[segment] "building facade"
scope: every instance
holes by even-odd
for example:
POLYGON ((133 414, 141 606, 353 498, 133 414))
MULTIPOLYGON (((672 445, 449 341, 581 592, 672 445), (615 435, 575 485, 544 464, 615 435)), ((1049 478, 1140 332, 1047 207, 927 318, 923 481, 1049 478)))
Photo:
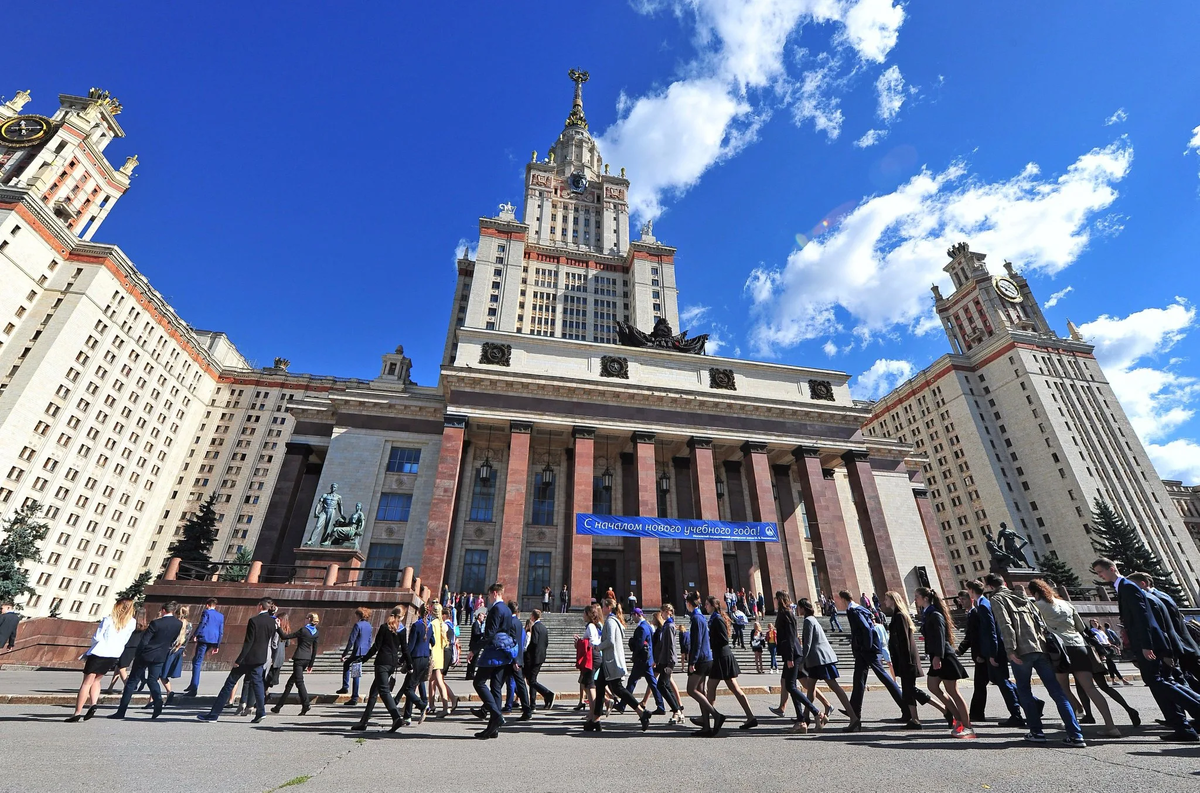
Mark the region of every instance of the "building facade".
POLYGON ((252 548, 265 577, 291 575, 324 494, 334 490, 344 516, 363 510, 364 583, 389 586, 410 565, 429 587, 479 591, 498 579, 529 604, 566 584, 576 605, 611 587, 648 605, 680 600, 686 588, 718 593, 728 587, 816 596, 845 588, 857 593, 942 585, 952 579, 918 460, 905 440, 863 435, 868 408, 850 398, 846 373, 620 345, 618 323, 668 334, 679 321, 674 249, 659 242, 648 225, 630 240, 626 174, 610 172, 587 128, 581 95, 586 74, 574 73, 575 97, 565 126, 546 156, 527 164, 522 212, 505 204, 494 218, 481 218, 477 255, 461 258, 438 385, 416 386, 402 347, 383 355, 377 378, 357 379, 291 373, 284 358, 265 368, 252 367, 224 334, 187 326, 117 247, 89 241, 125 187, 136 158, 115 171, 103 157, 104 145, 123 134, 115 120, 121 106, 105 92, 63 98, 55 117, 22 115, 26 93, 0 108, 0 159, 0 263, 6 288, 0 296, 0 451, 0 510, 38 500, 52 526, 41 561, 31 567, 36 593, 20 606, 31 616, 96 617, 140 571, 162 569, 170 545, 199 502, 215 494, 220 533, 212 558, 225 562, 252 548), (781 542, 708 542, 575 534, 575 515, 585 513, 778 523, 781 542))
POLYGON ((1003 276, 991 276, 981 255, 962 243, 952 246, 946 268, 956 290, 944 298, 935 285, 936 310, 953 350, 875 403, 865 429, 867 437, 912 443, 916 453, 928 457, 923 466, 935 517, 958 585, 988 570, 987 534, 998 532, 1002 522, 1025 538, 1030 562, 1049 555, 1063 560, 1085 577, 1096 554, 1092 536, 1091 507, 1097 497, 1114 506, 1171 569, 1194 603, 1200 593, 1200 553, 1094 356, 1092 349, 1071 325, 1069 338, 1060 338, 1047 323, 1024 278, 1006 261, 1003 276))
POLYGON ((1164 485, 1194 542, 1200 547, 1200 486, 1193 485, 1189 486, 1178 480, 1164 480, 1164 485))

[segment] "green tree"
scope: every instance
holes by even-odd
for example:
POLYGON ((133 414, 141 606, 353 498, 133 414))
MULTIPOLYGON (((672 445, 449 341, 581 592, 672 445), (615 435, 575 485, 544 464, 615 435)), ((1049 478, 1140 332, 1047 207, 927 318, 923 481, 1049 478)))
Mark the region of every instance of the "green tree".
POLYGON ((251 550, 246 549, 237 552, 232 562, 224 569, 220 576, 220 580, 224 581, 239 582, 245 579, 249 571, 252 558, 251 550))
POLYGON ((31 501, 17 511, 0 529, 4 536, 0 543, 0 603, 16 603, 18 599, 28 594, 34 594, 33 588, 29 586, 29 572, 25 567, 30 563, 40 562, 40 543, 45 540, 50 527, 48 523, 38 520, 42 509, 39 503, 31 501))
POLYGON ((148 570, 139 574, 129 586, 117 593, 115 597, 117 600, 128 599, 132 599, 136 604, 141 605, 145 599, 145 588, 150 582, 153 576, 152 572, 148 570))
POLYGON ((1110 505, 1096 497, 1093 508, 1094 533, 1100 546, 1099 553, 1116 562, 1123 574, 1141 571, 1153 577, 1156 588, 1160 589, 1178 601, 1185 602, 1185 595, 1174 579, 1173 575, 1142 539, 1134 528, 1127 523, 1110 505))
POLYGON ((1079 577, 1069 565, 1060 559, 1048 554, 1039 560, 1038 565, 1043 576, 1057 584, 1070 589, 1081 588, 1085 586, 1079 577))
POLYGON ((211 549, 218 536, 217 517, 214 506, 217 497, 215 493, 199 505, 196 513, 189 518, 182 529, 182 536, 171 544, 168 550, 169 557, 178 557, 182 563, 179 577, 184 579, 203 578, 210 574, 211 556, 211 549))

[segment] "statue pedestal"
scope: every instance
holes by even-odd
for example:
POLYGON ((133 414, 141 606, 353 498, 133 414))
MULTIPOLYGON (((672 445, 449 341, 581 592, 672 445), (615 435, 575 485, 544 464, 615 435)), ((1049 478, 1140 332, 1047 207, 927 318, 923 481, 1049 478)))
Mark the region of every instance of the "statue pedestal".
POLYGON ((1010 588, 1015 589, 1019 586, 1023 586, 1033 579, 1043 577, 1043 573, 1037 569, 1019 568, 1009 568, 1001 572, 1010 588))
POLYGON ((295 556, 297 569, 295 578, 296 582, 320 583, 324 582, 328 585, 342 584, 350 582, 357 583, 352 572, 362 567, 365 558, 361 551, 352 547, 301 546, 295 549, 295 556), (332 564, 337 566, 333 580, 328 580, 332 564))

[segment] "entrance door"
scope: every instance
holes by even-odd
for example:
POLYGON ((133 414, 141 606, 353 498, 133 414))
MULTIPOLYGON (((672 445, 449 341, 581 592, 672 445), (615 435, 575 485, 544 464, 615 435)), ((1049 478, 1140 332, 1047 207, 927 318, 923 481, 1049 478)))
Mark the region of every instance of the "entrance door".
POLYGON ((593 556, 591 577, 592 581, 592 597, 598 601, 605 596, 606 591, 610 588, 620 597, 618 583, 618 560, 610 557, 593 556))
POLYGON ((677 560, 672 558, 662 558, 660 562, 661 597, 660 604, 665 603, 682 604, 679 588, 679 570, 680 566, 677 560))
POLYGON ((736 593, 742 586, 739 573, 739 565, 736 555, 724 555, 725 579, 727 583, 727 587, 732 588, 736 593))

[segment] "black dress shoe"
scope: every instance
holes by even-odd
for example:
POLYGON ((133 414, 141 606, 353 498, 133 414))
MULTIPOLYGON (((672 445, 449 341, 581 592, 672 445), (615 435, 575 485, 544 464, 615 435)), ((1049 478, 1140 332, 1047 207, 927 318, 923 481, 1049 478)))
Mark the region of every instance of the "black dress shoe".
POLYGON ((1140 714, 1135 710, 1130 710, 1128 713, 1132 726, 1139 727, 1141 724, 1140 714))
POLYGON ((257 713, 251 721, 252 724, 256 724, 262 722, 265 717, 265 713, 257 713))
POLYGON ((153 706, 152 720, 157 718, 161 715, 164 706, 161 704, 157 704, 153 706))
POLYGON ((404 718, 402 716, 394 719, 388 731, 388 732, 393 733, 400 729, 406 723, 404 718))
POLYGON ((189 687, 179 694, 182 697, 193 697, 197 696, 197 689, 189 687))
POLYGON ((335 693, 337 695, 342 695, 347 694, 349 693, 349 689, 345 688, 340 688, 342 689, 338 689, 335 693))
POLYGON ((533 716, 532 710, 524 710, 521 714, 518 720, 521 721, 525 721, 532 720, 533 716))
POLYGON ((108 715, 106 718, 120 720, 125 718, 125 712, 118 711, 108 715))
POLYGON ((95 715, 98 705, 91 705, 83 715, 81 720, 85 721, 89 720, 95 715))
POLYGON ((82 714, 74 714, 66 718, 65 721, 69 723, 79 722, 82 718, 82 714))
POLYGON ((713 738, 717 735, 726 719, 725 715, 718 713, 714 713, 711 731, 713 738))
POLYGON ((311 708, 311 703, 304 703, 298 715, 303 716, 309 712, 311 708))
POLYGON ((279 703, 271 708, 271 712, 275 714, 279 714, 282 709, 282 703, 279 703))
POLYGON ((752 729, 758 726, 758 722, 757 719, 752 717, 752 718, 746 721, 741 725, 739 727, 740 730, 747 730, 752 729))
POLYGON ((1196 732, 1180 730, 1159 736, 1161 740, 1170 742, 1193 743, 1200 741, 1200 737, 1196 732))
POLYGON ((362 732, 367 730, 367 725, 364 723, 358 723, 348 728, 352 731, 362 732))

